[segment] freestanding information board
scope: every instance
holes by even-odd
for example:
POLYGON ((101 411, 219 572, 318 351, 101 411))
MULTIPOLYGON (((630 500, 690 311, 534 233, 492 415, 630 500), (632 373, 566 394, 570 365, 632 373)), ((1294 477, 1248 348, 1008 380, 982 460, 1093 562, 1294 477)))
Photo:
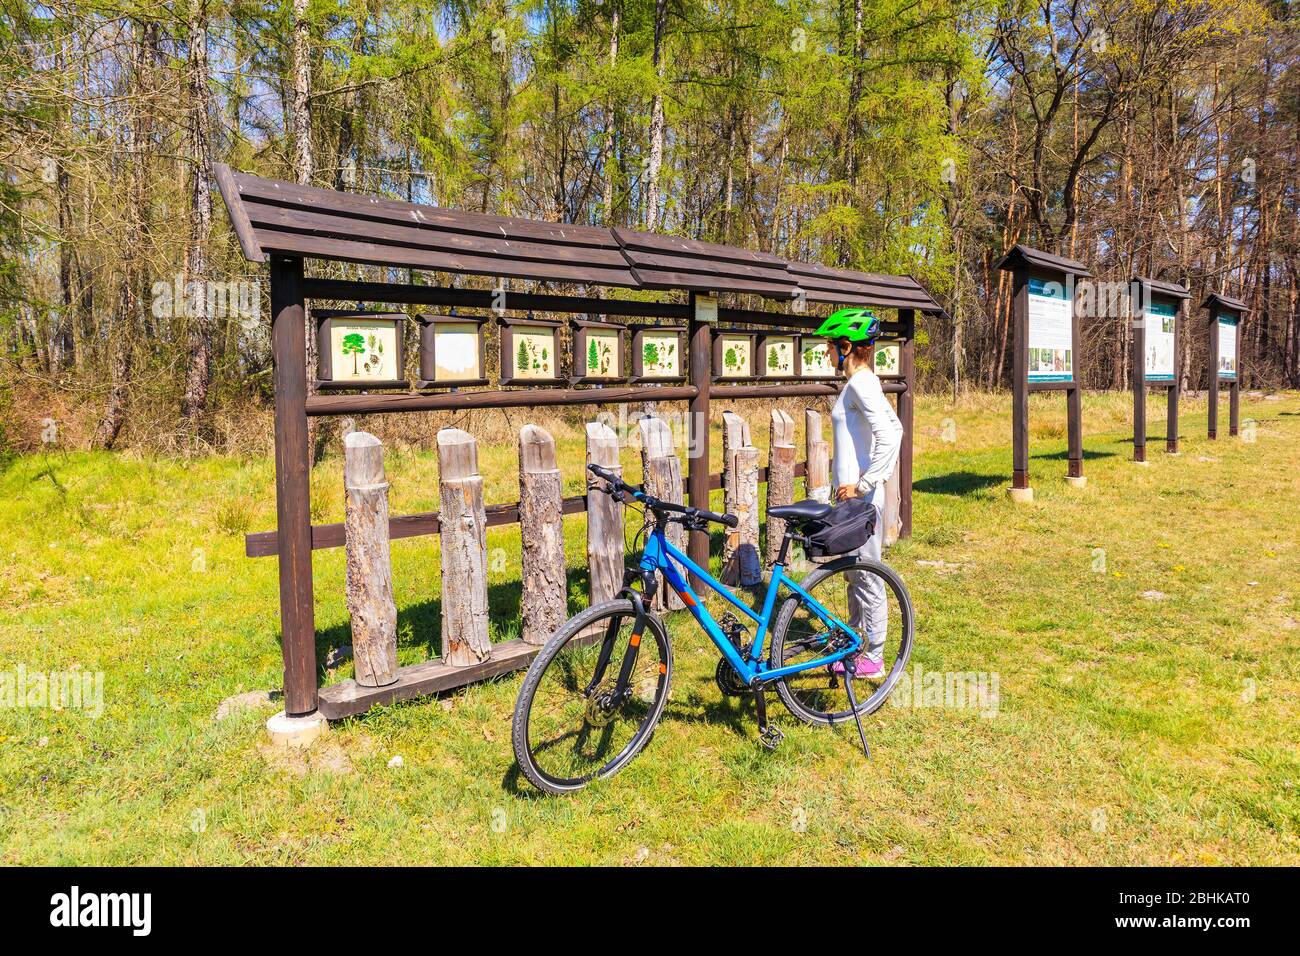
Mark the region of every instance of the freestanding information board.
POLYGON ((1146 463, 1146 401, 1148 389, 1165 389, 1167 393, 1166 452, 1178 454, 1178 409, 1180 394, 1180 377, 1178 373, 1178 358, 1182 345, 1185 304, 1190 294, 1183 286, 1144 277, 1134 277, 1133 283, 1140 291, 1140 300, 1132 304, 1133 328, 1131 361, 1134 417, 1133 461, 1146 463))
POLYGON ((1217 439, 1218 401, 1220 387, 1227 385, 1229 392, 1230 436, 1237 436, 1239 429, 1240 392, 1240 378, 1239 327, 1242 316, 1247 309, 1244 302, 1218 293, 1210 293, 1201 305, 1207 312, 1209 342, 1208 359, 1208 416, 1207 435, 1209 439, 1217 439))
POLYGON ((1008 251, 996 266, 1013 274, 1012 324, 1013 328, 1013 475, 1010 496, 1017 501, 1033 501, 1033 495, 1029 480, 1028 399, 1030 391, 1065 391, 1067 400, 1068 466, 1066 481, 1074 487, 1084 486, 1081 420, 1081 383, 1079 366, 1080 322, 1074 306, 1074 278, 1092 276, 1088 267, 1082 263, 1017 244, 1008 251))

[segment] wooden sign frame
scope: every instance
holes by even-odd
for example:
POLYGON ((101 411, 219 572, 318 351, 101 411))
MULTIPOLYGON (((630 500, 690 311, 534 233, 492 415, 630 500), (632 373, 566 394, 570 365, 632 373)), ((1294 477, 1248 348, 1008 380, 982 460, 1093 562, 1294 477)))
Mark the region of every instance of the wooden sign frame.
POLYGON ((882 336, 873 343, 872 352, 872 370, 880 378, 885 380, 898 379, 903 376, 902 367, 902 358, 903 340, 889 336, 882 336), (898 351, 898 368, 894 371, 883 371, 877 367, 876 361, 879 351, 883 347, 892 347, 898 351))
POLYGON ((756 358, 757 336, 753 333, 735 329, 720 329, 715 331, 712 346, 712 380, 716 382, 748 380, 757 377, 756 366, 756 358), (747 339, 749 344, 748 361, 748 368, 738 374, 724 374, 725 339, 747 339))
POLYGON ((1181 391, 1181 373, 1179 361, 1184 345, 1186 306, 1190 293, 1182 286, 1143 277, 1134 277, 1133 285, 1139 288, 1143 305, 1142 311, 1133 313, 1131 354, 1130 359, 1134 408, 1133 460, 1139 463, 1146 463, 1146 398, 1148 389, 1164 389, 1167 393, 1166 453, 1179 454, 1178 410, 1181 391), (1146 346, 1147 306, 1154 303, 1174 309, 1173 371, 1170 379, 1148 379, 1146 373, 1146 346))
POLYGON ((1240 416, 1240 385, 1242 377, 1242 355, 1240 329, 1243 316, 1248 310, 1244 302, 1218 293, 1210 293, 1200 306, 1207 311, 1208 359, 1208 404, 1207 437, 1212 440, 1217 439, 1219 389, 1225 383, 1229 390, 1229 436, 1237 436, 1239 432, 1240 416), (1234 376, 1221 376, 1218 369, 1220 354, 1219 315, 1226 315, 1234 319, 1238 330, 1236 351, 1237 367, 1234 376))
POLYGON ((454 311, 449 314, 418 314, 415 319, 420 323, 420 376, 416 387, 422 390, 440 388, 457 388, 487 385, 486 368, 486 337, 483 326, 491 320, 487 317, 455 315, 454 311), (439 381, 436 377, 436 339, 439 326, 449 325, 477 325, 479 378, 439 381))
POLYGON ((631 372, 630 382, 635 383, 643 382, 660 383, 678 383, 686 381, 687 371, 686 328, 679 326, 655 325, 629 327, 631 338, 630 358, 631 372), (678 374, 668 376, 648 375, 645 370, 643 355, 644 337, 648 334, 670 334, 676 335, 678 360, 677 364, 678 374))
POLYGON ((368 312, 360 310, 315 309, 311 314, 316 323, 318 358, 317 369, 318 391, 409 389, 410 383, 406 378, 382 379, 359 381, 335 381, 333 369, 333 351, 331 341, 333 327, 337 320, 349 319, 358 320, 391 322, 395 329, 395 367, 405 375, 405 328, 408 318, 405 313, 387 312, 368 312))
POLYGON ((561 374, 560 356, 562 351, 559 332, 563 323, 529 318, 521 319, 503 318, 498 320, 500 331, 500 381, 501 386, 512 385, 550 386, 565 384, 565 380, 561 374), (515 340, 516 331, 546 330, 551 332, 551 344, 549 359, 555 368, 547 370, 550 374, 537 377, 521 377, 517 374, 515 340))
POLYGON ((754 355, 754 363, 757 367, 757 378, 771 382, 787 382, 801 380, 801 349, 800 336, 792 332, 774 332, 759 335, 754 355), (789 374, 767 374, 768 362, 768 350, 776 340, 789 341, 791 351, 791 370, 789 374))
POLYGON ((1068 460, 1066 481, 1074 487, 1084 487, 1081 415, 1081 337, 1078 311, 1071 298, 1071 380, 1030 382, 1029 377, 1029 299, 1031 280, 1059 283, 1066 291, 1068 300, 1073 289, 1073 277, 1092 277, 1091 271, 1085 264, 1017 244, 997 263, 997 267, 1013 274, 1012 320, 1013 330, 1013 404, 1012 425, 1013 471, 1010 495, 1015 500, 1032 501, 1034 496, 1029 481, 1028 395, 1035 391, 1064 391, 1066 396, 1068 460))
POLYGON ((830 342, 822 336, 800 335, 798 343, 799 360, 798 364, 800 380, 810 382, 831 382, 837 380, 839 376, 830 342), (803 355, 808 341, 826 346, 831 363, 830 371, 823 375, 809 375, 803 359, 803 355))
POLYGON ((572 370, 569 378, 570 384, 610 384, 626 382, 629 378, 628 357, 628 329, 626 325, 590 320, 572 320, 570 324, 572 344, 572 370), (618 374, 611 376, 591 375, 587 365, 589 334, 592 330, 617 333, 617 362, 618 374))

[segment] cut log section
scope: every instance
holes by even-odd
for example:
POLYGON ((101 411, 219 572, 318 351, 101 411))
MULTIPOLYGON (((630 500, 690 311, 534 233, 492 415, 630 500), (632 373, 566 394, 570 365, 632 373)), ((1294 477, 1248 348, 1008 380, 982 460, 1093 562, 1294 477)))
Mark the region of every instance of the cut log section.
POLYGON ((346 600, 350 618, 356 683, 363 686, 380 687, 397 681, 397 613, 393 593, 389 531, 388 484, 384 470, 382 444, 374 435, 353 430, 344 436, 346 600))
POLYGON ((542 428, 529 424, 521 429, 519 443, 520 517, 522 555, 521 637, 528 644, 541 645, 567 621, 567 592, 563 532, 561 478, 557 463, 554 439, 542 428))
POLYGON ((441 429, 437 436, 440 472, 441 569, 442 573, 441 606, 443 661, 450 666, 467 666, 487 661, 491 653, 488 626, 486 526, 482 479, 477 470, 476 441, 468 433, 458 429, 441 429))

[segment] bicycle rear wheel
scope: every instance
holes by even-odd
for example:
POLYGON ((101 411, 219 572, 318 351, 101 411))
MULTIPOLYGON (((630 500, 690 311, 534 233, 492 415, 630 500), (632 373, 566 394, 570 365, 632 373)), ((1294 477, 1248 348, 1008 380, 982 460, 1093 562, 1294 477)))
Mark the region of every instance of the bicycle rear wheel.
POLYGON ((546 643, 529 668, 517 700, 512 727, 512 742, 517 761, 526 778, 545 793, 562 794, 582 789, 594 779, 609 776, 621 769, 647 745, 668 698, 673 656, 663 625, 655 616, 646 615, 643 633, 636 634, 636 615, 632 601, 621 599, 601 603, 574 617, 546 643))
MULTIPOLYGON (((862 692, 874 684, 861 677, 854 680, 858 716, 868 715, 881 707, 905 671, 912 649, 914 637, 914 614, 909 594, 900 576, 883 563, 857 558, 817 568, 799 583, 819 604, 857 632, 866 644, 868 622, 873 633, 885 635, 881 651, 883 677, 869 695, 862 692), (865 593, 875 613, 864 610, 858 599, 865 593)), ((807 723, 829 725, 853 718, 842 676, 827 666, 796 673, 775 683, 778 695, 791 713, 807 723)), ((775 622, 769 661, 773 668, 810 661, 827 654, 828 629, 797 594, 785 600, 775 622)))

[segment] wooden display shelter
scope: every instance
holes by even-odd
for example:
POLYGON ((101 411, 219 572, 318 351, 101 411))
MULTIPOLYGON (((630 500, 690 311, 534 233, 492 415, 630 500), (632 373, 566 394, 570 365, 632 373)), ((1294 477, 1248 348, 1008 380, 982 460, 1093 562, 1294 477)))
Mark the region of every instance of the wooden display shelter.
POLYGON ((1073 278, 1093 275, 1083 263, 1017 244, 998 261, 995 267, 1013 274, 1012 320, 1013 324, 1013 409, 1012 434, 1013 456, 1012 496, 1033 500, 1029 479, 1028 395, 1036 391, 1065 391, 1067 403, 1068 463, 1067 480, 1080 485, 1084 482, 1081 416, 1080 337, 1079 315, 1073 307, 1073 278), (1041 298, 1063 298, 1070 310, 1068 321, 1068 346, 1054 350, 1035 348, 1031 342, 1030 318, 1031 294, 1041 298), (1064 352, 1061 370, 1038 377, 1031 365, 1031 347, 1036 352, 1064 352), (1039 296, 1033 291, 1044 284, 1057 284, 1064 296, 1039 296))
MULTIPOLYGON (((384 687, 318 686, 311 551, 345 544, 342 524, 311 525, 308 418, 395 412, 686 401, 694 430, 685 491, 690 504, 705 509, 722 476, 709 473, 709 419, 712 400, 835 395, 839 386, 826 382, 714 384, 711 347, 715 324, 797 331, 815 328, 822 317, 718 305, 718 295, 756 295, 774 301, 876 306, 897 311, 896 320, 884 322, 885 333, 900 342, 900 374, 883 385, 895 398, 906 433, 900 464, 902 534, 911 533, 915 313, 941 313, 937 302, 911 277, 865 273, 785 260, 766 253, 665 235, 470 213, 323 189, 242 174, 218 164, 214 175, 245 258, 269 266, 273 355, 277 528, 246 536, 248 556, 278 556, 285 710, 292 717, 320 713, 331 719, 365 711, 371 706, 464 685, 527 665, 538 648, 515 641, 494 645, 491 659, 462 668, 431 662, 400 668, 397 682, 384 687), (507 312, 525 319, 529 312, 644 319, 684 329, 687 350, 685 381, 679 384, 499 387, 342 391, 308 395, 305 332, 309 301, 405 305, 507 312), (308 259, 557 284, 685 293, 685 303, 557 294, 493 290, 313 277, 303 267, 308 259)), ((437 513, 392 516, 391 539, 440 533, 437 513)), ((488 526, 519 522, 518 502, 487 506, 488 526)), ((688 546, 693 561, 708 564, 709 537, 693 531, 688 546)), ((565 514, 587 510, 586 496, 563 499, 565 514)), ((433 385, 427 369, 419 385, 433 385)))
POLYGON ((1178 359, 1182 352, 1185 330, 1186 304, 1191 295, 1184 286, 1144 277, 1134 277, 1133 283, 1142 290, 1143 312, 1134 314, 1131 358, 1134 413, 1133 461, 1146 462, 1146 399, 1148 389, 1165 389, 1167 396, 1166 452, 1178 454, 1178 414, 1180 394, 1180 372, 1178 359), (1172 319, 1172 346, 1168 372, 1149 373, 1147 328, 1152 317, 1163 319, 1167 316, 1172 319))
POLYGON ((1208 414, 1207 437, 1212 440, 1217 438, 1219 388, 1226 383, 1229 390, 1229 436, 1235 436, 1239 433, 1240 415, 1240 383, 1241 379, 1239 331, 1241 318, 1247 310, 1246 304, 1240 300, 1218 293, 1210 293, 1200 305, 1207 313, 1208 357, 1208 414), (1222 368, 1221 320, 1230 320, 1234 333, 1235 345, 1231 373, 1222 368))

